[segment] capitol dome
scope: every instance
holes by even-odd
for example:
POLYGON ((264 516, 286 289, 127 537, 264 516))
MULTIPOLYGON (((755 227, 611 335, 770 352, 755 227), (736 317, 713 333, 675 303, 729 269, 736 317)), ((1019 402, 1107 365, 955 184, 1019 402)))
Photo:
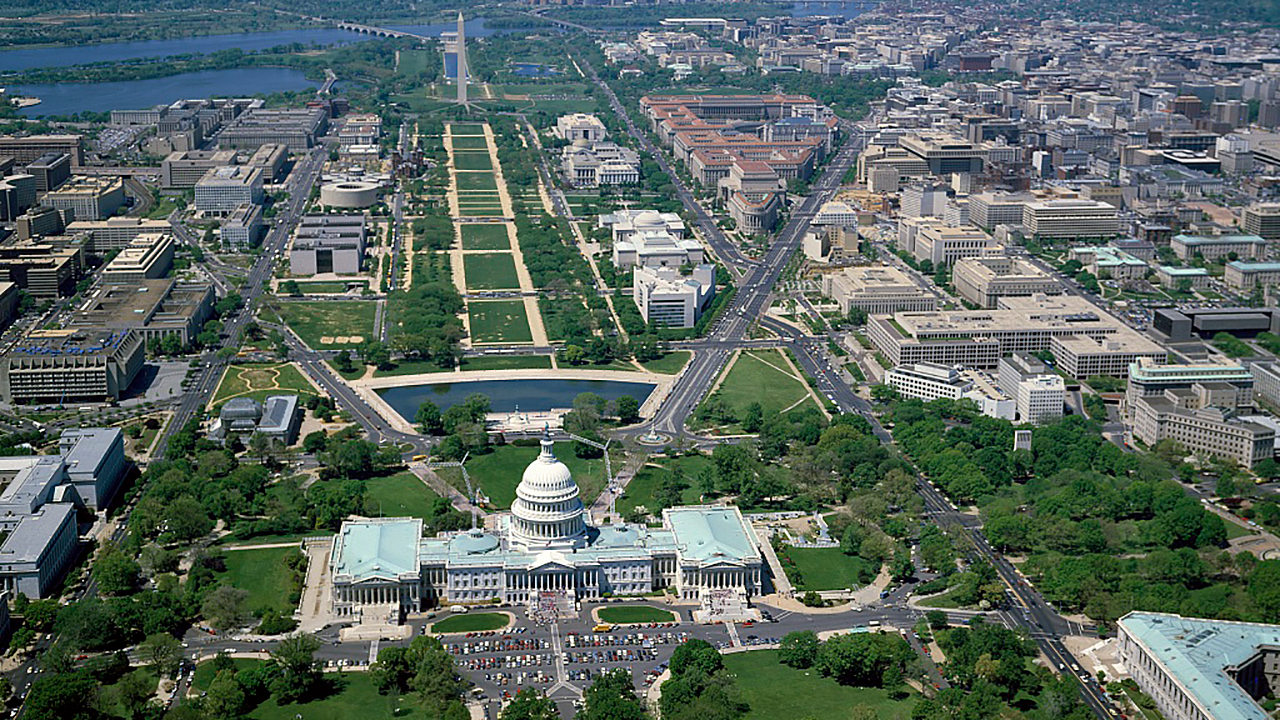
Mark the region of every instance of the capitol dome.
POLYGON ((543 437, 540 454, 525 470, 516 492, 517 497, 512 506, 511 541, 529 548, 569 548, 585 543, 586 527, 586 512, 579 495, 579 490, 570 470, 554 455, 553 442, 549 437, 543 437))

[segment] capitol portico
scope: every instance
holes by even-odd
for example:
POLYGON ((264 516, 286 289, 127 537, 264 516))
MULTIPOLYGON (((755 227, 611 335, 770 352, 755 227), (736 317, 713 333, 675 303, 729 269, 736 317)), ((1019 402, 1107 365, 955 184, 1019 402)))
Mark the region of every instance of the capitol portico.
POLYGON ((638 524, 591 526, 571 472, 555 455, 552 440, 544 438, 539 456, 525 469, 510 513, 499 516, 495 530, 471 529, 423 539, 421 519, 411 518, 347 520, 334 540, 330 563, 334 609, 339 616, 400 615, 440 604, 562 604, 615 596, 632 596, 670 589, 680 600, 740 604, 761 593, 764 566, 753 532, 735 506, 696 506, 665 509, 660 529, 638 524))

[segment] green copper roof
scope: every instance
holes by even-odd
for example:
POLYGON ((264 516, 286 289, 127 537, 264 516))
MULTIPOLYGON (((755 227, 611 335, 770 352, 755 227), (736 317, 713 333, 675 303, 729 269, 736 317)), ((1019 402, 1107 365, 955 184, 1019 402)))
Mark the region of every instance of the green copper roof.
POLYGON ((420 570, 418 551, 422 522, 414 518, 398 518, 394 519, 351 522, 344 523, 336 548, 339 554, 334 564, 335 575, 351 575, 354 582, 375 578, 393 579, 402 574, 417 574, 420 570))
POLYGON ((1120 623, 1129 634, 1145 646, 1147 650, 1206 712, 1213 720, 1267 720, 1268 714, 1226 673, 1225 668, 1238 666, 1255 655, 1261 645, 1280 645, 1280 626, 1250 623, 1184 618, 1177 615, 1140 612, 1133 612, 1121 619, 1120 623))
POLYGON ((739 513, 733 507, 720 507, 702 506, 675 508, 666 511, 665 517, 674 534, 683 556, 705 562, 720 559, 742 561, 757 557, 755 545, 747 535, 749 531, 739 513))

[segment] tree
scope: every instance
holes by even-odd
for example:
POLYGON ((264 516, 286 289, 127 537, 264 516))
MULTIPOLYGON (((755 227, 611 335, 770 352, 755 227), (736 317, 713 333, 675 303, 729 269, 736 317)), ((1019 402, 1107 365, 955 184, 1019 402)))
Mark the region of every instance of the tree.
POLYGON ((743 415, 741 422, 743 431, 747 433, 757 433, 763 428, 763 408, 760 402, 752 402, 747 407, 743 415))
POLYGON ((436 404, 428 400, 421 403, 415 415, 415 421, 418 425, 421 432, 428 435, 441 435, 444 431, 444 424, 441 412, 436 404))
POLYGON ((351 373, 357 369, 349 349, 343 349, 336 354, 334 358, 334 363, 341 373, 351 373))
POLYGON ((321 678, 320 668, 313 655, 320 646, 320 641, 312 635, 298 634, 289 637, 282 641, 271 654, 272 661, 279 671, 271 689, 281 704, 286 704, 302 700, 312 694, 321 678))
POLYGON ((629 395, 623 395, 617 399, 617 411, 619 420, 624 424, 632 424, 640 419, 640 405, 637 399, 629 395))
POLYGON ((106 595, 126 595, 136 591, 140 578, 140 568, 137 562, 122 551, 108 548, 93 566, 98 582, 99 589, 106 595))
POLYGON ((85 670, 71 673, 45 673, 39 676, 32 685, 25 704, 26 710, 25 717, 31 720, 98 720, 104 716, 96 707, 98 684, 85 670))
POLYGON ((169 676, 176 672, 182 656, 181 642, 171 635, 164 633, 157 633, 147 637, 143 642, 139 644, 138 651, 140 659, 150 665, 162 676, 169 676))
POLYGON ((560 713, 554 702, 535 688, 525 688, 520 690, 502 711, 498 720, 560 720, 560 713))
POLYGON ((303 450, 308 453, 317 454, 325 450, 328 444, 328 434, 322 430, 316 430, 306 435, 303 440, 303 450))
POLYGON ((814 631, 798 631, 789 633, 781 639, 779 651, 779 662, 794 668, 803 669, 811 667, 817 659, 820 643, 814 631))
POLYGON ((209 593, 205 598, 201 606, 201 614, 211 626, 218 630, 226 630, 241 626, 246 621, 245 603, 249 594, 244 590, 225 585, 220 585, 209 593))
POLYGON ((636 696, 632 677, 629 671, 621 667, 601 674, 584 693, 584 707, 576 716, 577 720, 643 720, 647 717, 642 704, 636 696))
POLYGON ((222 671, 218 674, 209 685, 205 699, 205 707, 209 715, 216 720, 236 720, 242 716, 245 703, 245 695, 233 672, 222 671))
POLYGON ((124 707, 129 717, 133 720, 138 720, 146 716, 148 707, 156 691, 156 684, 144 671, 138 670, 126 674, 113 686, 115 695, 120 705, 124 707))
POLYGON ((940 630, 949 627, 949 621, 945 612, 941 610, 931 610, 925 613, 925 619, 931 630, 940 630))

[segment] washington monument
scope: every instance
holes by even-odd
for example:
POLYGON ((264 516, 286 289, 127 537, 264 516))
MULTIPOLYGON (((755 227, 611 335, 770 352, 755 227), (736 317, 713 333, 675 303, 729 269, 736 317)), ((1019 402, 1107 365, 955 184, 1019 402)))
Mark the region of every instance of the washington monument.
POLYGON ((456 55, 457 103, 464 106, 468 104, 467 94, 468 76, 466 57, 464 19, 460 10, 457 18, 456 55))

